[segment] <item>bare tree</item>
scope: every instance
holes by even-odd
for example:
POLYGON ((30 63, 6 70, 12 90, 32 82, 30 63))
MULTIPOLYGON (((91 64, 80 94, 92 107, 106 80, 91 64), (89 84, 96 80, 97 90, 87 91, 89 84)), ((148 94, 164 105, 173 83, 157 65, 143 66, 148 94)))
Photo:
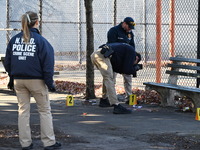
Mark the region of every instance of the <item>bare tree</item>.
POLYGON ((87 45, 86 60, 87 58, 86 65, 86 100, 96 98, 95 94, 94 83, 94 67, 91 61, 90 55, 93 53, 94 49, 94 41, 93 24, 93 11, 92 4, 93 0, 84 0, 85 4, 86 14, 86 23, 87 41, 87 45))

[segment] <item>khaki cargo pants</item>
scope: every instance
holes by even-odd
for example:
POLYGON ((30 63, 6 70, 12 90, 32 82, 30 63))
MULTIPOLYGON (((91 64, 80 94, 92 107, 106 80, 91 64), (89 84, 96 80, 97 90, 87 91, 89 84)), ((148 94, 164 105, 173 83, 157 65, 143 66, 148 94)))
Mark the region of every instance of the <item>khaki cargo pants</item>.
POLYGON ((14 86, 16 93, 18 101, 18 120, 19 136, 19 140, 22 147, 26 147, 30 145, 32 142, 31 136, 30 121, 30 96, 32 95, 34 98, 36 102, 39 114, 40 119, 41 139, 44 145, 45 146, 49 146, 55 144, 55 137, 53 129, 52 117, 50 103, 48 94, 48 90, 43 80, 35 79, 15 79, 14 82, 14 86))
POLYGON ((108 97, 110 104, 115 104, 119 103, 117 97, 115 88, 115 84, 113 76, 113 71, 111 63, 109 58, 105 58, 101 53, 100 54, 101 48, 91 54, 91 60, 92 62, 97 68, 100 72, 103 77, 103 86, 102 90, 103 94, 102 93, 102 98, 104 98, 104 99, 108 97))
MULTIPOLYGON (((132 75, 122 74, 124 83, 124 87, 126 94, 127 101, 128 99, 129 101, 129 97, 132 93, 132 77, 133 79, 132 75)), ((116 83, 117 72, 116 74, 114 71, 114 82, 116 83)))

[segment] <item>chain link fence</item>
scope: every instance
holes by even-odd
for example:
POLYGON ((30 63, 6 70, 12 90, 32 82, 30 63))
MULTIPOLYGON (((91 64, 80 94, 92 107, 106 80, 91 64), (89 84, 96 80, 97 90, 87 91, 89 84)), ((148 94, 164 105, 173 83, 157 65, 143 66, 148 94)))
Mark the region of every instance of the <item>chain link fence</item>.
MULTIPOLYGON (((7 43, 12 36, 18 33, 21 28, 20 17, 27 11, 33 11, 38 12, 41 16, 41 31, 43 36, 53 45, 55 52, 56 63, 55 70, 60 71, 60 75, 55 76, 55 80, 62 80, 76 82, 85 83, 86 79, 85 75, 86 71, 85 65, 86 61, 86 23, 84 0, 50 0, 52 1, 42 0, 29 1, 23 0, 0 0, 2 9, 0 11, 0 54, 5 54, 7 43)), ((136 51, 142 54, 144 69, 138 72, 138 77, 133 79, 133 87, 144 89, 143 82, 152 81, 152 82, 156 81, 156 32, 157 24, 156 20, 157 0, 126 0, 126 2, 118 0, 93 0, 94 33, 94 46, 96 50, 99 45, 106 43, 107 39, 107 32, 114 24, 118 24, 127 16, 133 17, 136 23, 136 28, 134 31, 135 37, 136 51)), ((174 24, 174 56, 180 55, 184 57, 193 58, 197 58, 197 33, 198 11, 198 0, 176 0, 173 9, 175 15, 174 24)), ((167 60, 171 56, 170 49, 170 34, 172 30, 170 29, 171 21, 170 17, 171 9, 170 0, 162 0, 161 11, 161 58, 162 62, 161 73, 161 82, 167 82, 168 77, 165 73, 167 60)), ((182 85, 188 85, 195 86, 195 79, 185 78, 181 82, 182 85)), ((101 84, 102 79, 99 71, 95 70, 95 84, 101 84)), ((123 85, 122 76, 118 75, 117 82, 118 85, 123 85)))

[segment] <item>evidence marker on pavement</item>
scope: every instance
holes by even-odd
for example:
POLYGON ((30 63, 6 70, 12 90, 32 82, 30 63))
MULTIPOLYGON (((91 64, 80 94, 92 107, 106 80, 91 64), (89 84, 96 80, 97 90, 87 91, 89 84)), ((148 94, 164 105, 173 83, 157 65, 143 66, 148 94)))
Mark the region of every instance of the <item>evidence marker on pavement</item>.
POLYGON ((74 106, 74 99, 72 95, 68 95, 66 98, 66 106, 74 106))
POLYGON ((196 113, 196 115, 195 120, 196 120, 200 121, 200 108, 197 108, 196 113))
POLYGON ((136 96, 135 94, 131 94, 129 97, 129 105, 137 105, 137 101, 136 96))

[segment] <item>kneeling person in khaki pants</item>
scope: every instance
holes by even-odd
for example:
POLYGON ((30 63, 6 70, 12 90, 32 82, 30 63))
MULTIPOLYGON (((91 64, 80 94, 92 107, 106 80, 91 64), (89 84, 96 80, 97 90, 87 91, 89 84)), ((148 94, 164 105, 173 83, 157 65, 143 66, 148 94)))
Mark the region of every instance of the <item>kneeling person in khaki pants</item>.
POLYGON ((135 74, 140 68, 141 70, 141 66, 136 63, 138 63, 138 59, 136 55, 135 49, 131 46, 127 44, 123 43, 112 43, 101 46, 97 51, 95 51, 91 56, 92 63, 97 67, 103 77, 103 94, 101 99, 100 100, 100 107, 109 107, 114 106, 113 114, 127 114, 131 113, 131 110, 127 109, 121 105, 120 105, 116 95, 114 78, 113 77, 114 72, 116 72, 122 74, 135 74))

